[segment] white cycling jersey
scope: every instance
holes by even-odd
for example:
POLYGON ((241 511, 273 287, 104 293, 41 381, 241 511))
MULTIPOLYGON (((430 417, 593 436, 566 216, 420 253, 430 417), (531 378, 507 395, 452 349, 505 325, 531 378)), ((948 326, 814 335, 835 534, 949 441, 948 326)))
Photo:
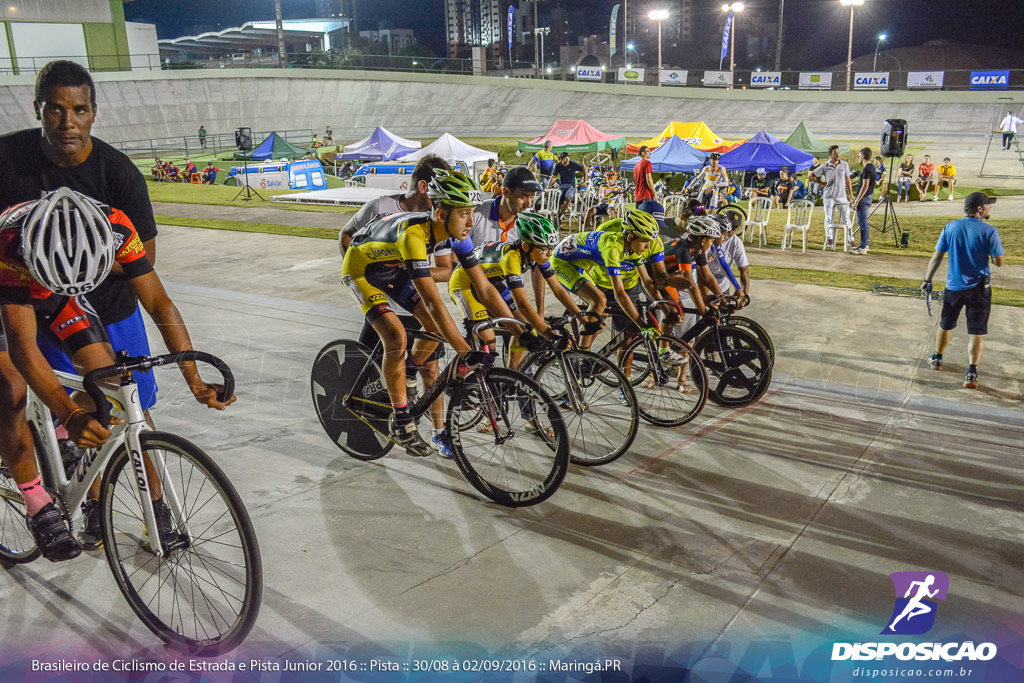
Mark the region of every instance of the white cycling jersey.
POLYGON ((718 200, 719 190, 728 188, 729 184, 728 171, 720 164, 713 168, 710 164, 703 168, 691 181, 687 186, 687 189, 695 186, 699 188, 699 194, 703 195, 706 194, 710 195, 709 208, 717 208, 718 204, 718 200))

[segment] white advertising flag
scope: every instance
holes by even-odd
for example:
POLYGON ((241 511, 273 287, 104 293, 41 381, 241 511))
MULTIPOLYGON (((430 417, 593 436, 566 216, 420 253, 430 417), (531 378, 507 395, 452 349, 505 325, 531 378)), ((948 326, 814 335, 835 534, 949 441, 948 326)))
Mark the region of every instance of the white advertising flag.
POLYGON ((705 71, 703 85, 708 86, 731 86, 733 82, 733 72, 729 71, 705 71))
POLYGON ((670 70, 662 69, 660 72, 659 82, 667 85, 686 85, 688 72, 685 70, 670 70))
POLYGON ((799 83, 798 87, 801 89, 831 89, 832 85, 832 72, 801 72, 799 75, 799 83))

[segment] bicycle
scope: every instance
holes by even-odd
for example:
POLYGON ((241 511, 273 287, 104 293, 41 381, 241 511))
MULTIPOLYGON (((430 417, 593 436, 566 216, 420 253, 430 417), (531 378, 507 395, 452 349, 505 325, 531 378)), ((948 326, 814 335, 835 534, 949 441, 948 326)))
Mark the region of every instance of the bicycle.
MULTIPOLYGON (((550 348, 527 354, 516 369, 533 378, 553 396, 561 409, 568 431, 572 438, 570 449, 572 463, 587 466, 603 465, 614 461, 627 451, 635 439, 640 425, 638 402, 633 386, 615 363, 594 353, 578 349, 549 346, 550 348)), ((579 319, 591 314, 581 313, 546 319, 549 327, 564 332, 579 319)))
MULTIPOLYGON (((657 426, 674 427, 689 423, 703 410, 709 395, 708 375, 701 357, 687 340, 662 334, 655 340, 645 340, 640 335, 630 336, 623 330, 612 333, 611 339, 596 351, 597 355, 610 360, 614 356, 619 366, 628 377, 636 393, 639 413, 646 421, 657 426)), ((655 302, 639 304, 638 309, 642 318, 650 318, 652 307, 672 302, 660 300, 655 302)), ((626 326, 634 326, 633 322, 619 308, 609 308, 605 314, 623 321, 626 326)))
MULTIPOLYGON (((110 427, 113 432, 104 447, 89 450, 73 470, 63 464, 50 411, 29 388, 26 410, 42 481, 67 521, 74 519, 93 481, 102 474, 100 498, 102 536, 106 559, 122 595, 145 626, 169 646, 195 654, 213 655, 234 649, 247 637, 257 619, 262 598, 262 565, 258 542, 247 511, 229 479, 209 455, 179 435, 149 430, 131 373, 193 360, 213 365, 224 377, 224 397, 233 395, 234 379, 226 363, 207 353, 187 351, 154 357, 132 357, 118 351, 115 365, 90 371, 84 377, 56 371, 64 387, 86 391, 95 403, 98 422, 108 428, 112 405, 124 422, 110 427), (172 527, 169 534, 150 532, 159 528, 151 491, 170 508, 172 527), (119 376, 119 387, 97 384, 103 378, 119 376)), ((0 561, 9 565, 33 562, 41 553, 28 529, 24 499, 6 468, 0 465, 0 561)))
MULTIPOLYGON (((771 363, 774 364, 775 352, 774 344, 766 329, 759 323, 745 316, 736 315, 737 305, 727 301, 719 306, 720 318, 720 323, 727 326, 745 329, 756 337, 767 352, 771 363)), ((750 297, 745 295, 744 307, 750 303, 750 297)))
MULTIPOLYGON (((481 367, 460 378, 459 361, 456 357, 440 372, 437 380, 409 405, 409 413, 418 421, 438 397, 448 396, 445 424, 452 445, 453 459, 469 483, 483 495, 502 506, 517 507, 536 505, 553 495, 564 479, 569 465, 569 439, 562 416, 553 399, 537 382, 521 373, 501 367, 481 367), (490 433, 472 428, 484 419, 490 423, 490 433)), ((311 374, 311 392, 317 416, 329 438, 350 456, 367 462, 385 456, 395 444, 390 437, 391 402, 379 363, 380 354, 353 340, 340 339, 326 344, 315 358, 311 374)), ((513 318, 494 318, 473 324, 469 340, 472 350, 480 350, 479 333, 498 324, 513 324, 529 329, 529 325, 513 318)), ((407 338, 444 342, 438 334, 406 330, 407 338)))

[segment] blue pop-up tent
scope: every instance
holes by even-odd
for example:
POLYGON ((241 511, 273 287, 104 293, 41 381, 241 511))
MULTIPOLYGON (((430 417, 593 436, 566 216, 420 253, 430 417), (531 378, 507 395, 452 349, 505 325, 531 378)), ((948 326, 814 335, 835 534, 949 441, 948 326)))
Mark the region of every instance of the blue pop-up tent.
POLYGON ((720 164, 730 171, 752 171, 763 167, 769 172, 776 172, 784 168, 794 172, 810 168, 813 164, 813 155, 799 150, 781 141, 765 131, 761 131, 741 145, 721 156, 720 164))
MULTIPOLYGON (((708 154, 693 147, 677 136, 673 135, 650 154, 653 172, 661 173, 672 172, 692 172, 699 169, 703 166, 708 154)), ((624 161, 619 165, 622 171, 632 171, 640 160, 638 156, 624 161)))
POLYGON ((236 152, 233 158, 239 160, 247 158, 258 161, 271 161, 285 158, 290 159, 302 158, 305 154, 304 150, 293 145, 275 132, 271 132, 261 144, 249 154, 245 152, 236 152))
POLYGON ((366 161, 387 161, 404 156, 421 148, 422 143, 400 137, 381 127, 377 127, 368 137, 358 142, 343 147, 343 153, 339 158, 344 159, 366 161))

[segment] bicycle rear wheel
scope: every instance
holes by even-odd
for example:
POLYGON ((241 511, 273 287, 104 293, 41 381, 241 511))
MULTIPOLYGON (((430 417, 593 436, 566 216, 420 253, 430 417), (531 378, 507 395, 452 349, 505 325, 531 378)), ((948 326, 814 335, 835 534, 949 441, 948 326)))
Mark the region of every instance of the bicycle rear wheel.
POLYGON ((451 439, 455 461, 469 483, 481 493, 495 502, 510 507, 520 507, 538 504, 553 495, 565 478, 569 462, 569 440, 561 414, 551 397, 533 380, 520 373, 499 367, 472 376, 454 386, 446 415, 446 427, 451 439), (465 410, 481 411, 486 420, 494 419, 490 434, 463 428, 458 415, 465 410), (480 381, 485 383, 491 402, 487 401, 480 381))
POLYGON ((736 327, 744 329, 752 333, 758 340, 769 354, 770 361, 773 366, 775 354, 774 345, 767 331, 762 325, 751 319, 743 316, 734 315, 730 315, 722 319, 722 324, 732 327, 736 327))
POLYGON ((627 349, 619 366, 624 368, 627 361, 632 360, 631 380, 636 393, 640 415, 647 421, 658 426, 673 427, 685 424, 697 417, 703 409, 709 396, 708 376, 700 357, 691 346, 681 339, 664 335, 653 341, 637 338, 627 349))
POLYGON ((357 341, 342 339, 327 343, 317 355, 311 370, 311 393, 317 417, 328 436, 338 447, 354 458, 366 461, 383 457, 395 445, 389 438, 388 418, 391 412, 389 395, 378 362, 371 359, 371 351, 357 341), (367 363, 372 364, 362 387, 354 387, 355 383, 367 363), (346 396, 350 397, 348 403, 343 403, 346 396))
POLYGON ((725 407, 741 407, 754 403, 762 397, 770 385, 772 365, 770 356, 754 334, 743 328, 720 325, 708 329, 695 340, 694 347, 702 359, 711 377, 710 401, 725 407))
POLYGON ((243 503, 228 478, 205 452, 179 436, 160 432, 143 432, 140 436, 142 449, 158 474, 164 501, 179 500, 181 516, 174 521, 173 537, 179 540, 161 558, 151 553, 134 470, 125 446, 116 451, 104 475, 101 495, 103 539, 107 560, 118 586, 134 612, 153 633, 173 648, 197 654, 210 655, 232 650, 244 640, 255 623, 261 605, 263 574, 257 538, 243 503))
POLYGON ((42 555, 28 526, 28 516, 24 499, 14 480, 5 465, 0 464, 0 565, 6 566, 28 563, 42 555))
POLYGON ((555 400, 561 410, 570 438, 570 457, 572 463, 586 466, 601 465, 612 462, 627 451, 635 439, 640 423, 636 395, 629 381, 615 363, 594 353, 576 350, 569 350, 551 356, 537 369, 533 377, 555 400))

